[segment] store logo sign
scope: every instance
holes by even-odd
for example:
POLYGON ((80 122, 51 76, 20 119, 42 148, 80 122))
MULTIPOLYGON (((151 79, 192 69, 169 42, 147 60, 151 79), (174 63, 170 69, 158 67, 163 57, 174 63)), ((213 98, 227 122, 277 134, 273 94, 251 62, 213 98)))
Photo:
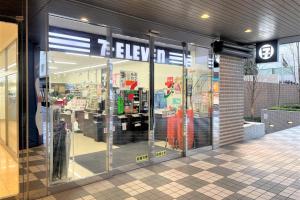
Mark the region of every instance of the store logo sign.
POLYGON ((256 44, 256 63, 262 63, 273 62, 277 62, 278 60, 278 55, 277 51, 278 41, 276 40, 272 40, 274 41, 271 41, 259 43, 256 44))
POLYGON ((262 46, 259 50, 259 57, 262 59, 266 60, 271 58, 274 54, 274 50, 273 46, 269 44, 266 44, 262 46))
MULTIPOLYGON (((149 61, 150 51, 149 46, 145 43, 138 43, 130 41, 114 38, 113 41, 113 47, 112 49, 114 58, 131 60, 142 61, 149 61)), ((181 50, 172 49, 166 48, 158 47, 154 49, 154 58, 156 63, 167 64, 183 64, 183 55, 181 51, 181 50)), ((100 46, 100 55, 106 57, 104 56, 108 56, 109 52, 108 53, 109 47, 109 42, 105 39, 98 39, 98 43, 100 46)), ((188 56, 188 62, 190 62, 190 56, 188 56)))
MULTIPOLYGON (((50 27, 48 42, 49 42, 49 49, 55 51, 60 51, 65 52, 85 54, 98 56, 109 57, 110 44, 105 36, 71 30, 55 27, 50 27)), ((148 62, 150 58, 150 52, 149 45, 146 40, 140 42, 122 39, 120 38, 113 38, 112 45, 112 57, 114 58, 148 62)), ((183 65, 184 57, 183 52, 180 46, 176 49, 177 48, 170 48, 163 46, 156 46, 154 50, 154 62, 157 63, 164 64, 183 65)), ((189 67, 191 63, 191 57, 192 56, 188 55, 186 60, 189 67)))

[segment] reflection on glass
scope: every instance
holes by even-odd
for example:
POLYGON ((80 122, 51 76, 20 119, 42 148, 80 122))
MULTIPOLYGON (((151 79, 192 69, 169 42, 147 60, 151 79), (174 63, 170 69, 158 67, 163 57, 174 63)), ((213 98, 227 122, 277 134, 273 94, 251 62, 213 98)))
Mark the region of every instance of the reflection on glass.
POLYGON ((104 70, 106 66, 107 58, 51 51, 48 55, 49 83, 49 99, 50 105, 49 109, 50 127, 50 166, 51 182, 56 182, 80 179, 101 173, 105 171, 106 153, 107 145, 104 135, 105 120, 104 105, 105 94, 103 90, 103 76, 105 76, 104 70))
POLYGON ((5 110, 6 103, 6 99, 5 84, 6 80, 4 75, 5 73, 5 51, 1 51, 3 52, 0 52, 0 138, 1 142, 5 144, 6 142, 6 114, 5 110))
POLYGON ((17 195, 19 191, 19 170, 18 153, 19 149, 18 147, 19 143, 18 136, 18 116, 17 85, 18 81, 17 72, 17 54, 18 56, 17 47, 17 25, 15 24, 0 22, 0 199, 8 197, 12 197, 17 195), (12 72, 8 70, 13 67, 15 68, 12 72))
POLYGON ((13 43, 8 47, 7 52, 7 71, 10 73, 15 73, 17 68, 17 53, 16 55, 17 49, 16 42, 13 43))
POLYGON ((7 112, 7 129, 8 141, 8 145, 14 153, 17 153, 18 149, 18 125, 17 123, 18 119, 17 115, 18 111, 17 100, 17 76, 18 75, 14 74, 13 75, 9 75, 7 78, 7 87, 8 85, 7 94, 7 110, 10 112, 7 112))
POLYGON ((183 103, 183 57, 182 50, 180 46, 176 46, 178 53, 170 53, 169 60, 169 64, 163 64, 155 63, 154 72, 154 106, 155 128, 154 133, 155 143, 155 156, 160 157, 175 153, 181 152, 184 148, 183 143, 183 111, 182 107, 183 103))
POLYGON ((187 114, 188 122, 187 131, 188 149, 195 149, 200 147, 207 146, 211 145, 211 84, 211 70, 208 66, 209 56, 209 50, 207 49, 193 46, 192 45, 190 49, 191 57, 191 66, 186 67, 188 71, 187 82, 187 114))
POLYGON ((113 67, 113 83, 114 103, 113 122, 114 126, 113 139, 113 150, 112 159, 113 157, 112 167, 115 168, 132 164, 148 161, 148 103, 149 81, 149 66, 148 62, 142 62, 126 60, 120 60, 112 59, 113 67))

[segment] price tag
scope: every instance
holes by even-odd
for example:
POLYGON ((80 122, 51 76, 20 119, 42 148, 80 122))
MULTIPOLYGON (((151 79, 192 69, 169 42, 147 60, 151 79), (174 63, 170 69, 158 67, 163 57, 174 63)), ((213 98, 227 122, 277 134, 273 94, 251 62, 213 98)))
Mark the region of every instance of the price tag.
POLYGON ((122 129, 123 131, 127 130, 127 123, 122 123, 122 129))

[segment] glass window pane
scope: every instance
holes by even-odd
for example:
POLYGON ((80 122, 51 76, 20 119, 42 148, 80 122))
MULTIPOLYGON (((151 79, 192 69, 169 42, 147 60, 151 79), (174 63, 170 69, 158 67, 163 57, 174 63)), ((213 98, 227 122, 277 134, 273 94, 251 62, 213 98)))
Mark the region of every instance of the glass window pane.
POLYGON ((14 74, 17 70, 17 56, 16 51, 17 53, 17 47, 16 42, 14 42, 8 47, 7 52, 7 69, 9 73, 14 72, 14 74))
POLYGON ((149 160, 148 151, 148 104, 149 82, 149 54, 146 55, 149 49, 149 44, 147 39, 142 39, 134 37, 130 37, 119 34, 113 34, 113 39, 115 42, 116 49, 122 45, 124 48, 124 53, 120 54, 119 48, 115 56, 123 59, 112 59, 111 62, 113 66, 112 77, 113 75, 113 86, 112 90, 114 98, 113 97, 114 111, 112 114, 114 129, 113 135, 112 166, 114 169, 123 166, 145 162, 149 160))
POLYGON ((7 104, 7 110, 10 112, 7 112, 7 127, 8 141, 8 145, 14 153, 18 153, 18 142, 19 144, 18 137, 18 125, 17 120, 18 122, 18 115, 17 117, 18 112, 17 99, 17 76, 18 75, 15 74, 8 76, 7 83, 8 81, 7 97, 8 95, 7 104))
POLYGON ((188 109, 187 107, 188 126, 187 130, 188 142, 188 149, 194 149, 205 146, 211 145, 211 81, 211 70, 208 65, 209 57, 209 50, 201 47, 192 46, 190 47, 191 61, 191 65, 187 67, 188 72, 187 89, 187 101, 188 109))
POLYGON ((176 154, 180 155, 180 152, 184 149, 183 142, 183 70, 183 50, 181 44, 176 42, 163 39, 158 39, 155 43, 155 48, 156 56, 154 68, 154 107, 155 127, 154 131, 155 145, 155 156, 159 158, 172 154, 176 154))
MULTIPOLYGON (((52 36, 49 36, 50 46, 50 50, 47 55, 47 64, 48 70, 40 69, 40 76, 49 76, 48 93, 49 103, 48 114, 50 121, 48 136, 49 140, 50 168, 50 184, 72 181, 96 175, 106 171, 106 159, 107 145, 105 131, 105 102, 106 96, 105 87, 107 58, 100 56, 100 52, 94 52, 88 48, 94 36, 102 39, 100 41, 106 44, 106 36, 102 34, 106 32, 106 28, 86 25, 85 33, 73 30, 50 27, 50 32, 69 34, 71 40, 81 39, 80 44, 86 47, 85 52, 75 52, 76 48, 71 49, 62 45, 59 50, 51 46, 52 36), (99 30, 99 34, 95 35, 95 30, 99 30), (92 31, 94 34, 89 35, 88 31, 92 31), (61 48, 67 48, 62 50, 61 48)), ((77 22, 69 22, 78 25, 83 23, 77 22)), ((43 109, 44 112, 48 109, 43 109)))
POLYGON ((5 84, 5 77, 1 77, 0 80, 0 139, 3 141, 0 141, 4 144, 6 144, 6 112, 5 112, 6 110, 5 105, 6 107, 5 101, 6 101, 5 84))

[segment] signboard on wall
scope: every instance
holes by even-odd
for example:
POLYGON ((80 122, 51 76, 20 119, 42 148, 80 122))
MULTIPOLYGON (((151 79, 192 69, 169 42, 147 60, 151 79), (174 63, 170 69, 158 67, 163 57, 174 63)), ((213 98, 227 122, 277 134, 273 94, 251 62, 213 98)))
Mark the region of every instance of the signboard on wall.
POLYGON ((270 41, 262 42, 256 44, 256 63, 260 63, 277 62, 278 60, 278 40, 274 40, 270 41))
MULTIPOLYGON (((106 57, 108 56, 109 48, 110 44, 107 40, 106 36, 76 31, 60 28, 54 27, 50 27, 49 32, 49 49, 55 51, 60 51, 65 52, 85 54, 106 57)), ((112 45, 112 50, 113 58, 148 62, 150 55, 150 51, 148 43, 143 42, 139 42, 117 38, 113 38, 112 45)), ((183 65, 183 51, 180 46, 178 49, 171 48, 155 46, 154 53, 154 59, 155 63, 177 65, 183 65)), ((187 63, 189 64, 191 61, 191 57, 187 55, 187 63)))

